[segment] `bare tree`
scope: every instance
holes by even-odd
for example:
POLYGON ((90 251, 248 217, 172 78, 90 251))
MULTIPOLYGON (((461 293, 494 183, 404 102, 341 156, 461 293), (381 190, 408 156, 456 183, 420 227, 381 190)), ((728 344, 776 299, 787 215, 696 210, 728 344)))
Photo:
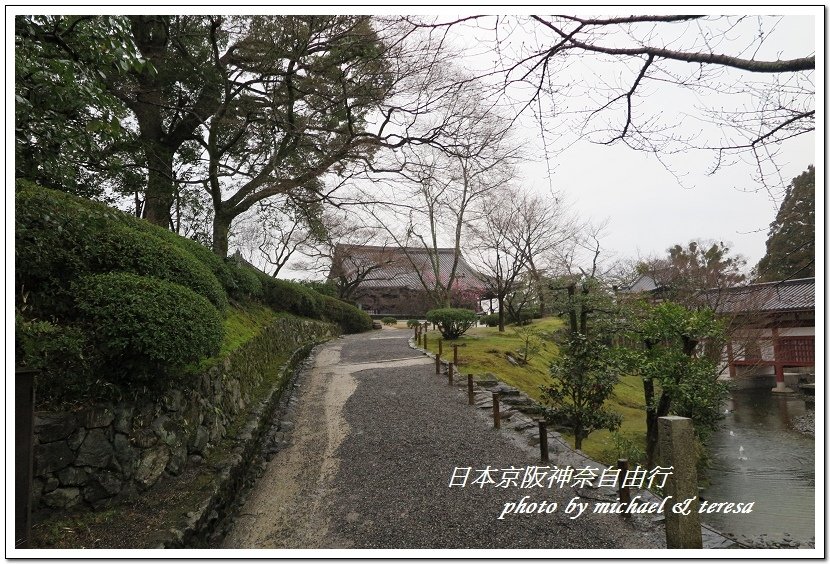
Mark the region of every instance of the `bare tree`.
POLYGON ((481 100, 475 83, 459 81, 459 87, 444 103, 433 118, 442 125, 447 143, 440 147, 434 145, 410 146, 404 153, 405 164, 400 175, 413 190, 410 198, 402 205, 395 203, 374 211, 374 216, 386 229, 392 239, 403 249, 427 294, 437 307, 448 307, 454 290, 459 284, 458 276, 465 226, 481 213, 486 200, 495 196, 496 191, 514 176, 513 168, 521 153, 510 137, 511 122, 498 112, 497 108, 481 100), (452 248, 452 255, 448 265, 441 249, 452 248), (428 264, 423 264, 425 255, 428 264))
POLYGON ((523 191, 516 195, 515 203, 516 211, 515 220, 517 224, 508 234, 516 248, 521 249, 538 305, 540 315, 544 316, 546 312, 544 277, 547 271, 551 269, 553 256, 557 249, 577 234, 578 224, 565 201, 563 195, 554 193, 546 197, 523 191))
POLYGON ((651 15, 582 17, 576 15, 480 16, 449 20, 433 19, 411 20, 414 26, 476 33, 479 38, 489 38, 496 63, 479 74, 501 79, 506 97, 519 104, 519 111, 530 111, 539 122, 546 148, 569 146, 582 137, 604 145, 620 144, 654 154, 668 170, 681 179, 671 155, 687 160, 691 151, 712 155, 710 174, 735 163, 747 162, 754 168, 756 179, 781 190, 786 183, 778 168, 781 148, 792 139, 815 130, 815 51, 811 48, 784 59, 782 52, 792 53, 793 41, 779 30, 792 20, 786 16, 651 15))
POLYGON ((288 197, 283 200, 272 199, 260 202, 254 213, 249 215, 238 222, 238 226, 231 235, 231 240, 243 253, 245 259, 252 263, 263 263, 269 265, 268 269, 273 277, 277 277, 288 261, 326 237, 325 228, 321 218, 322 210, 321 205, 313 205, 306 201, 297 202, 288 197))
POLYGON ((501 190, 498 198, 490 198, 483 208, 479 221, 471 224, 470 229, 473 235, 476 260, 475 264, 481 275, 481 279, 490 293, 496 297, 499 310, 499 332, 505 332, 505 299, 515 288, 516 284, 526 265, 526 253, 522 245, 524 238, 521 231, 525 225, 519 220, 520 207, 517 203, 517 193, 507 190, 501 190))
POLYGON ((393 279, 395 273, 391 273, 389 267, 406 267, 405 261, 398 252, 383 239, 378 229, 362 224, 354 214, 329 212, 323 216, 320 235, 309 241, 299 251, 307 260, 296 265, 298 269, 315 273, 334 283, 339 297, 345 300, 353 300, 360 286, 366 282, 389 281, 393 279))

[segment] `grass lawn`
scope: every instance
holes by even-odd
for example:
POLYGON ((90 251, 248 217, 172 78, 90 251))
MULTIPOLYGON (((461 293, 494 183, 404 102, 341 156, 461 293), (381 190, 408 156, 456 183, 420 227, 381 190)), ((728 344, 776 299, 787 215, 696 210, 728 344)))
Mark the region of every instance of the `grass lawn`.
MULTIPOLYGON (((495 374, 500 380, 523 391, 537 401, 542 397, 540 387, 547 383, 550 363, 558 354, 558 348, 552 341, 543 339, 542 348, 536 355, 531 357, 527 365, 515 366, 507 360, 507 353, 515 356, 522 343, 512 327, 506 327, 505 332, 500 333, 497 327, 477 327, 469 330, 456 341, 444 341, 443 358, 451 360, 453 352, 452 344, 456 343, 460 345, 458 351, 458 368, 461 373, 481 374, 488 372, 495 374)), ((563 325, 562 319, 553 317, 533 321, 533 327, 543 334, 551 335, 563 325)), ((428 349, 432 352, 438 352, 438 340, 441 336, 439 331, 427 332, 428 349)))
MULTIPOLYGON (((521 390, 537 401, 541 401, 541 387, 548 383, 550 362, 559 354, 558 347, 548 337, 564 326, 564 321, 554 316, 539 320, 534 320, 532 325, 544 338, 542 348, 526 365, 513 365, 507 359, 507 354, 515 354, 522 344, 513 327, 508 326, 502 334, 497 328, 479 327, 471 329, 456 341, 460 346, 458 350, 458 370, 462 373, 482 374, 488 372, 495 374, 498 379, 521 390)), ((645 405, 641 378, 634 376, 621 378, 605 407, 623 416, 623 423, 617 434, 630 445, 622 452, 614 445, 611 432, 604 430, 595 431, 583 441, 582 450, 593 459, 608 464, 615 463, 620 456, 627 457, 636 462, 636 451, 645 451, 645 405)), ((428 350, 437 353, 440 331, 428 331, 428 350)), ((444 341, 443 346, 443 358, 452 359, 452 341, 444 341)), ((574 438, 565 434, 572 447, 574 438)))

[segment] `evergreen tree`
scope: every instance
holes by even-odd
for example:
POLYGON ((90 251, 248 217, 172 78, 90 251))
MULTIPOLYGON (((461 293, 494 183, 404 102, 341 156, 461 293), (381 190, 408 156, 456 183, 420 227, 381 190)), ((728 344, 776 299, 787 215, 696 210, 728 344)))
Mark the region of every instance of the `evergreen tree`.
POLYGON ((793 180, 788 187, 782 204, 775 219, 770 225, 769 235, 766 244, 767 251, 756 267, 757 281, 770 281, 797 278, 811 277, 815 275, 815 168, 811 165, 807 170, 793 180))

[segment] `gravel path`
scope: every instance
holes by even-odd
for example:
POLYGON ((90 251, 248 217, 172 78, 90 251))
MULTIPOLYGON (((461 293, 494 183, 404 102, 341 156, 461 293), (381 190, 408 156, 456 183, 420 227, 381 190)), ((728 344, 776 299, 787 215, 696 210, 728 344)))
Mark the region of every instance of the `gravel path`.
POLYGON ((449 488, 448 483, 455 467, 504 469, 539 465, 537 448, 528 446, 516 432, 495 429, 482 411, 468 406, 462 389, 448 387, 445 378, 435 375, 433 362, 408 347, 409 330, 386 329, 371 334, 351 336, 329 343, 319 352, 313 368, 299 377, 294 430, 285 446, 272 460, 244 506, 224 544, 226 548, 522 548, 526 549, 611 548, 659 548, 664 546, 662 531, 647 519, 585 513, 574 521, 563 508, 576 493, 571 487, 523 489, 468 486, 449 488), (554 513, 511 515, 498 519, 506 503, 517 502, 527 495, 526 502, 558 502, 559 508, 554 513))

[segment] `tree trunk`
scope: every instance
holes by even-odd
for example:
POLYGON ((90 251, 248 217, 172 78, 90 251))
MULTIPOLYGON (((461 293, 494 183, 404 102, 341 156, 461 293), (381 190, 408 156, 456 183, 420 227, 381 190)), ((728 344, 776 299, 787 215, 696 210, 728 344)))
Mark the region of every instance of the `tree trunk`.
POLYGON ((505 332, 504 313, 504 296, 500 295, 497 299, 499 310, 499 314, 498 332, 505 332))
MULTIPOLYGON (((646 455, 648 468, 653 468, 656 462, 658 439, 658 418, 668 415, 671 403, 671 398, 664 390, 661 394, 659 402, 656 408, 647 409, 647 430, 646 455)), ((653 397, 653 387, 652 389, 652 399, 653 397)))
POLYGON ((174 200, 173 177, 173 152, 159 143, 150 141, 145 144, 145 152, 148 163, 148 180, 143 213, 145 219, 152 223, 163 227, 167 229, 171 229, 171 219, 170 210, 174 200))
POLYGON ((654 405, 654 385, 652 380, 643 380, 645 404, 646 404, 646 443, 647 465, 650 469, 653 460, 653 456, 656 449, 657 439, 657 427, 656 408, 654 405))
POLYGON ((217 211, 214 216, 213 225, 213 239, 212 246, 214 253, 222 258, 226 258, 228 253, 228 245, 229 231, 232 218, 225 216, 217 211))

